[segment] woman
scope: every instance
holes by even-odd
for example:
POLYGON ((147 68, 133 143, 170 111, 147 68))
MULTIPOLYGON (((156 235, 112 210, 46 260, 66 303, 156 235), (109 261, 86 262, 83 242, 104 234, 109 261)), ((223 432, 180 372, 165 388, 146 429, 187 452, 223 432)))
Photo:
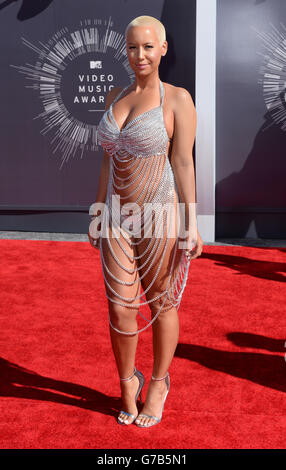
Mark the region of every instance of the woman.
POLYGON ((187 278, 190 260, 201 255, 203 242, 196 228, 195 199, 195 181, 192 151, 195 137, 196 113, 192 98, 187 90, 160 81, 158 71, 161 57, 166 55, 167 44, 164 26, 158 19, 148 16, 139 16, 129 23, 125 32, 127 56, 135 77, 134 83, 124 88, 113 88, 107 95, 105 112, 98 126, 99 142, 105 150, 100 176, 100 181, 95 206, 99 209, 101 202, 100 225, 97 209, 89 230, 89 240, 95 247, 99 247, 108 303, 111 341, 121 384, 122 410, 118 417, 118 423, 128 425, 134 422, 139 427, 149 427, 161 422, 164 405, 170 386, 169 368, 178 342, 179 330, 178 309, 187 278), (143 374, 135 368, 135 358, 138 334, 152 324, 153 334, 153 372, 142 411, 138 414, 137 404, 145 381, 143 374), (138 308, 147 303, 150 307, 151 321, 144 317, 138 308), (136 317, 138 313, 146 320, 146 326, 138 331, 136 317))

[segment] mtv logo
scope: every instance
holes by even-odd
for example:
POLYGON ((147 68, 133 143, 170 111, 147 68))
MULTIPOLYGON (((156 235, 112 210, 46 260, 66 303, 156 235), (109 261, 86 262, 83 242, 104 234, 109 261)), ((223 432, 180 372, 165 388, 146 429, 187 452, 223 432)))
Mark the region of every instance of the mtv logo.
POLYGON ((98 60, 99 61, 90 61, 90 69, 101 68, 102 68, 102 61, 98 60))

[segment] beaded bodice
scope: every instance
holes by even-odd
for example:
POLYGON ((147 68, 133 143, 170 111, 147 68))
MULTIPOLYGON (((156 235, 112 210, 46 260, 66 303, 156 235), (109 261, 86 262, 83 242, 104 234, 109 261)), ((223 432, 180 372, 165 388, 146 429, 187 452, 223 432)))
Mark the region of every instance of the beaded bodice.
POLYGON ((98 126, 98 143, 111 155, 119 151, 122 153, 124 150, 130 154, 137 157, 153 155, 160 155, 166 153, 169 138, 164 123, 163 110, 164 87, 160 79, 160 105, 144 112, 132 119, 120 130, 113 114, 113 105, 122 95, 129 85, 122 89, 108 109, 105 112, 98 126))

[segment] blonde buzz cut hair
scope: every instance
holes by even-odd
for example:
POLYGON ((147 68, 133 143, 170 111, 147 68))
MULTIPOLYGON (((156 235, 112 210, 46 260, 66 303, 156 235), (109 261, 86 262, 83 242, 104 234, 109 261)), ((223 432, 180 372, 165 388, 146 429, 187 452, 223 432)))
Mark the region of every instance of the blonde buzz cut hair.
POLYGON ((136 26, 153 26, 157 32, 159 39, 161 47, 166 39, 166 33, 164 25, 157 18, 150 16, 138 16, 130 22, 127 26, 125 30, 125 40, 127 37, 127 33, 130 28, 136 26))

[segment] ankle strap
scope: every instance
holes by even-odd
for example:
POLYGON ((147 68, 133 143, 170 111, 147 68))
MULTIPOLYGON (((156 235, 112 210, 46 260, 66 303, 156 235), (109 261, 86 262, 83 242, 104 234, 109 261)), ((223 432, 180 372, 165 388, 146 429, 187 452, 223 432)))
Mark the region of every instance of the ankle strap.
POLYGON ((152 374, 152 380, 158 381, 163 380, 169 375, 168 372, 167 372, 165 376, 161 378, 155 378, 152 374))
POLYGON ((134 375, 136 371, 136 367, 134 365, 134 370, 131 376, 126 378, 120 378, 120 381, 126 381, 131 380, 134 375))

